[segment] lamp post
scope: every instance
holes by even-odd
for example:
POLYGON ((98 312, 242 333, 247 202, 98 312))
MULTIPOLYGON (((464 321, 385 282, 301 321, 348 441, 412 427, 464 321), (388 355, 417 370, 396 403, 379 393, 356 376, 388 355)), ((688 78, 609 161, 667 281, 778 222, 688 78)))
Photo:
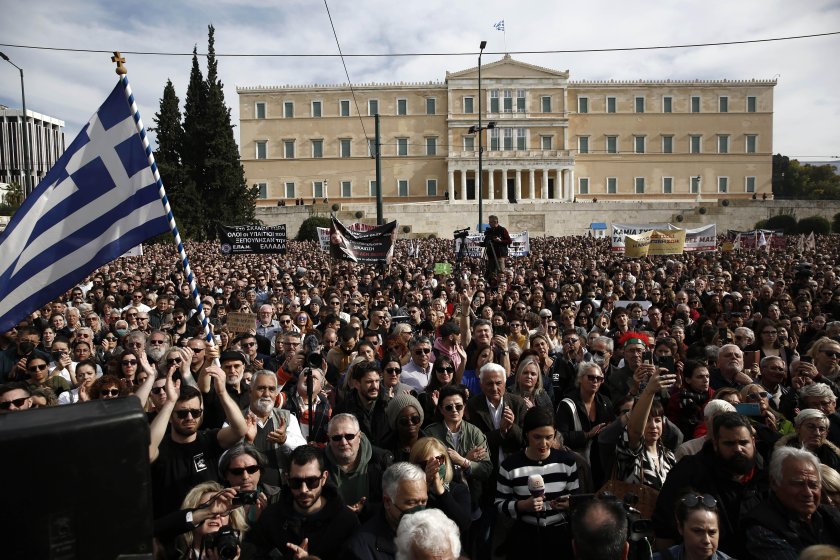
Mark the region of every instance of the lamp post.
POLYGON ((24 143, 24 169, 23 184, 24 198, 28 197, 32 190, 31 172, 30 145, 28 130, 28 118, 26 109, 24 79, 24 74, 23 69, 10 60, 8 56, 0 51, 0 58, 6 61, 19 70, 21 83, 22 107, 23 120, 22 121, 22 127, 24 143))
POLYGON ((478 227, 480 231, 483 221, 483 175, 482 171, 483 157, 483 144, 482 131, 495 128, 496 122, 488 122, 486 126, 482 126, 482 114, 483 110, 481 80, 481 60, 484 48, 486 47, 486 41, 481 41, 478 59, 478 125, 469 127, 468 134, 478 134, 478 176, 477 180, 478 192, 478 227))

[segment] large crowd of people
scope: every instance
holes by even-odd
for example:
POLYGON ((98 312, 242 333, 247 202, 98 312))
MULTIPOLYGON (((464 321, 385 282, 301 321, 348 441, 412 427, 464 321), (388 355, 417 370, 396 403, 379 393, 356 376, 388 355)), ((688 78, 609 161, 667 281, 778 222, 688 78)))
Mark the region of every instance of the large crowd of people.
POLYGON ((148 415, 156 552, 159 558, 475 559, 540 557, 702 559, 840 558, 840 344, 840 238, 820 236, 813 252, 714 252, 631 259, 611 250, 609 238, 531 238, 529 256, 454 262, 453 240, 398 241, 392 264, 335 262, 314 243, 289 241, 286 255, 222 255, 213 243, 186 243, 210 336, 205 331, 189 284, 172 245, 146 245, 142 256, 121 258, 95 271, 57 301, 46 303, 0 337, 0 413, 120 398, 137 399, 148 415), (435 263, 455 263, 453 274, 435 274, 435 263))

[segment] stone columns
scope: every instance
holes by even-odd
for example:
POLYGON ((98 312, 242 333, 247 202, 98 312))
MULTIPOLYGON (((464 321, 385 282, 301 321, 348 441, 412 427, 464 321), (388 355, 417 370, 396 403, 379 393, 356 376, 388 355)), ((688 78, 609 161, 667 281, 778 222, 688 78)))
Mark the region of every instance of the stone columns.
POLYGON ((542 171, 542 188, 541 197, 544 201, 548 199, 548 169, 544 168, 542 171))
POLYGON ((487 170, 488 178, 488 184, 486 200, 493 200, 494 198, 495 185, 494 184, 494 171, 492 168, 487 170))
POLYGON ((535 197, 535 171, 533 168, 528 170, 529 172, 529 194, 528 198, 533 201, 535 197))
POLYGON ((467 198, 467 174, 466 170, 461 170, 460 175, 461 173, 461 200, 466 202, 467 198))
POLYGON ((521 201, 522 197, 522 180, 521 182, 522 170, 518 168, 515 172, 515 198, 517 202, 521 201))
POLYGON ((454 170, 450 169, 448 172, 448 201, 451 203, 454 199, 454 191, 455 185, 454 174, 454 170))

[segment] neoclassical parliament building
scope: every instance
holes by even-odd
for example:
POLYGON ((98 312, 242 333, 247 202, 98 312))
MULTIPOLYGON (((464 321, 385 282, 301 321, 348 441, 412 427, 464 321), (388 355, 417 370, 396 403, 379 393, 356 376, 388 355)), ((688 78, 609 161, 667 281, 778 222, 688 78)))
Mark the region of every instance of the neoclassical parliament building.
POLYGON ((447 73, 444 82, 358 84, 351 88, 347 85, 238 86, 240 109, 240 150, 248 183, 260 186, 260 205, 294 204, 297 199, 337 202, 369 202, 376 198, 374 114, 380 114, 382 193, 385 202, 446 201, 455 204, 477 200, 479 139, 469 128, 477 126, 481 109, 483 130, 483 200, 529 203, 624 200, 667 201, 726 198, 751 198, 771 194, 773 91, 775 80, 657 80, 607 81, 569 80, 569 73, 524 63, 508 56, 481 66, 481 92, 478 67, 447 73))

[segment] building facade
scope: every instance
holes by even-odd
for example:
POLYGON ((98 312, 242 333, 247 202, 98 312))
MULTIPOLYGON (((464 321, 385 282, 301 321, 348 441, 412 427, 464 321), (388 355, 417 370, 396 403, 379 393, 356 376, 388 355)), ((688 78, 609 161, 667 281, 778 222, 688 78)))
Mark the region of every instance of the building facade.
MULTIPOLYGON (((64 130, 65 122, 33 111, 27 110, 27 122, 31 154, 30 159, 31 183, 32 189, 39 183, 65 150, 64 130)), ((16 183, 24 187, 25 165, 25 145, 22 126, 22 111, 0 105, 0 183, 16 183)))
POLYGON ((376 197, 374 114, 380 114, 382 193, 385 201, 401 202, 439 200, 456 204, 477 200, 479 138, 469 129, 477 124, 480 109, 484 126, 494 126, 483 132, 482 179, 484 200, 506 200, 513 203, 570 202, 577 200, 682 200, 702 198, 748 198, 771 194, 773 91, 775 80, 711 81, 569 81, 569 73, 519 62, 506 55, 501 60, 481 66, 481 99, 479 100, 478 67, 447 74, 444 82, 379 84, 341 85, 237 88, 240 102, 241 155, 248 183, 260 185, 261 206, 296 200, 369 201, 376 197))

